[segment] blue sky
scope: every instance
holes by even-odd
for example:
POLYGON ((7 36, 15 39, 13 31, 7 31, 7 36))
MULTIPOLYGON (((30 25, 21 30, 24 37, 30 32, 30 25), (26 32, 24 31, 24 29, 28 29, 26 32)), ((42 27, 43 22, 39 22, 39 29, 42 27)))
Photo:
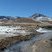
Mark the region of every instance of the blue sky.
POLYGON ((9 16, 26 16, 24 17, 29 16, 30 16, 35 13, 39 13, 44 14, 48 16, 52 17, 52 0, 0 0, 0 15, 9 16))

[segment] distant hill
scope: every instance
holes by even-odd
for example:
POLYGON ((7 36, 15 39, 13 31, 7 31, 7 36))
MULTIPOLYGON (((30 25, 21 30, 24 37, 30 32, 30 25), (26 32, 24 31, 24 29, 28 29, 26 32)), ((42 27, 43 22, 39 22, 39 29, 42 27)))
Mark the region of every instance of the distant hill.
POLYGON ((15 19, 15 17, 7 16, 0 16, 0 19, 6 20, 4 19, 10 20, 15 19))
POLYGON ((47 16, 42 14, 36 13, 34 14, 30 17, 22 17, 18 16, 14 17, 10 16, 0 16, 0 21, 7 22, 7 21, 10 22, 8 21, 12 22, 16 22, 23 23, 21 22, 26 23, 24 22, 29 23, 31 23, 43 21, 52 21, 50 20, 52 19, 47 16))
POLYGON ((23 23, 21 22, 26 23, 24 22, 28 23, 32 23, 37 22, 31 19, 33 18, 16 18, 16 20, 14 21, 18 22, 23 23))

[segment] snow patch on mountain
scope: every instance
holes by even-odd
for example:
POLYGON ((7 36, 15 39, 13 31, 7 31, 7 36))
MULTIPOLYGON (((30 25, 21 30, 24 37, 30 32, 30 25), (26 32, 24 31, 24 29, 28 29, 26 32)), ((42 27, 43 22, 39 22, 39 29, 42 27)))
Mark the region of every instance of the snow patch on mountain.
POLYGON ((47 16, 46 16, 42 14, 34 14, 33 16, 32 14, 32 19, 36 21, 52 21, 52 19, 47 16))

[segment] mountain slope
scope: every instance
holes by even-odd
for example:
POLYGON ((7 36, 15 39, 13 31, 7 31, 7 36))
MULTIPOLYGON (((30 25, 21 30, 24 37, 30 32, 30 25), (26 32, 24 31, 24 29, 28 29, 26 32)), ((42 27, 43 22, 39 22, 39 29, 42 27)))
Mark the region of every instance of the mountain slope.
POLYGON ((37 13, 32 15, 32 19, 36 21, 48 21, 49 20, 48 17, 42 14, 39 14, 37 13))

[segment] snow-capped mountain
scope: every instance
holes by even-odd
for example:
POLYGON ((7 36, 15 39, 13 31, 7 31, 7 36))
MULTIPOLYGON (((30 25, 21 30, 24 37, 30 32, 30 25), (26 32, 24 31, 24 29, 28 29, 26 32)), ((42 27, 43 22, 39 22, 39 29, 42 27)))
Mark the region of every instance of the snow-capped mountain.
POLYGON ((49 21, 49 20, 48 16, 44 16, 46 15, 35 13, 37 14, 33 14, 32 17, 32 19, 36 21, 49 21))
POLYGON ((7 16, 0 16, 0 20, 12 20, 16 18, 17 17, 7 16))
POLYGON ((22 22, 24 18, 25 20, 24 21, 31 21, 29 19, 33 19, 33 21, 52 21, 52 19, 45 15, 36 13, 37 14, 34 14, 28 19, 27 17, 23 17, 15 16, 17 17, 11 16, 0 16, 0 20, 14 20, 18 19, 18 22, 20 20, 21 22, 20 18, 21 20, 22 18, 22 22))

